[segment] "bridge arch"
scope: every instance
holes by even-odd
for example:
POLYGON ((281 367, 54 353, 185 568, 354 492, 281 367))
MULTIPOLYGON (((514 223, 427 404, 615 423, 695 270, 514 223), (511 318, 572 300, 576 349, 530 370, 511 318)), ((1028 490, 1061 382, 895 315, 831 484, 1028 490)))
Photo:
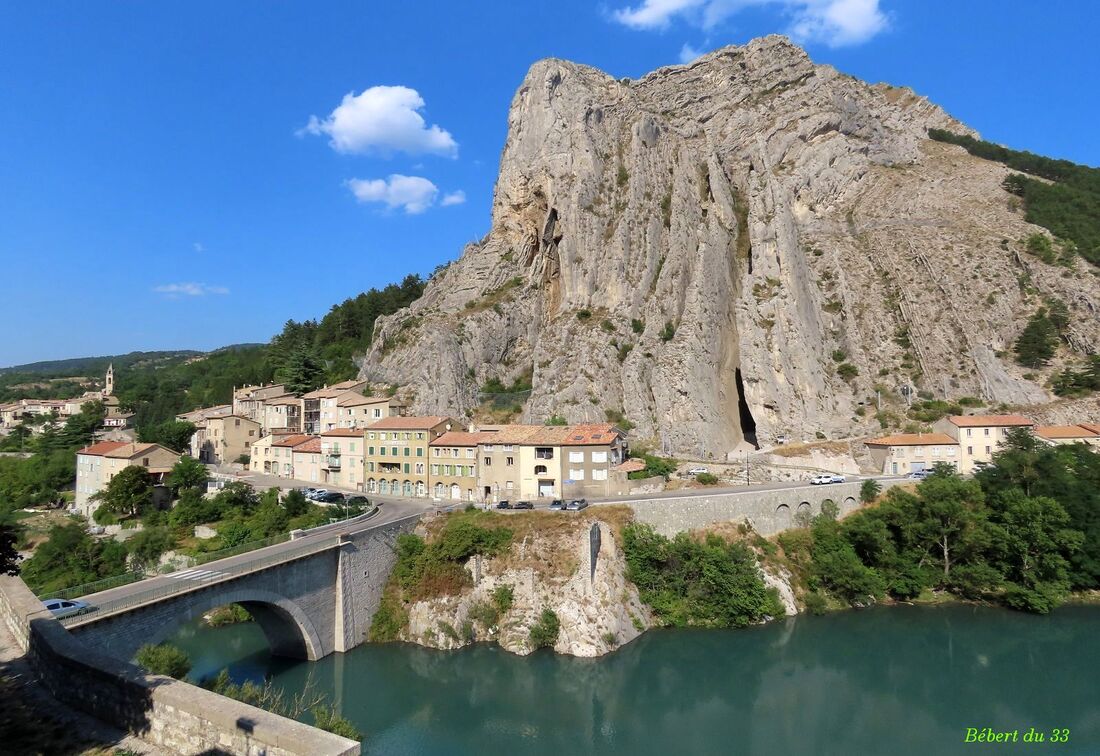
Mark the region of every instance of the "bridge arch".
MULTIPOLYGON (((325 654, 319 634, 309 616, 294 602, 273 592, 257 589, 244 588, 224 591, 211 591, 207 594, 191 594, 186 613, 180 616, 180 621, 200 617, 209 611, 228 604, 239 604, 250 613, 265 635, 273 655, 312 660, 321 659, 325 654)), ((180 622, 168 622, 160 624, 145 643, 162 643, 178 629, 180 622)))

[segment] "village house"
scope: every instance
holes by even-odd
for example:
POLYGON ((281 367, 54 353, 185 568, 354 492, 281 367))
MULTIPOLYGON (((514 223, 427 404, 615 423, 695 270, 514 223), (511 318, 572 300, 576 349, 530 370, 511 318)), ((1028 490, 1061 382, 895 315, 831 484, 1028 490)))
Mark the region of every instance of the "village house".
POLYGON ((468 502, 481 500, 478 485, 478 446, 486 434, 476 432, 448 431, 429 443, 430 452, 429 461, 429 484, 432 498, 439 500, 464 501, 468 502))
POLYGON ((959 445, 955 439, 944 433, 915 433, 890 435, 869 440, 864 442, 874 462, 876 472, 885 475, 907 475, 913 472, 932 469, 936 464, 945 463, 957 467, 959 458, 959 445))
POLYGON ((264 400, 288 394, 283 384, 267 384, 257 386, 246 386, 234 389, 232 400, 232 414, 249 419, 262 424, 264 419, 264 400))
POLYGON ((304 442, 297 444, 290 448, 292 459, 292 477, 297 480, 318 483, 322 481, 322 441, 320 437, 313 436, 304 442))
POLYGON ((253 444, 249 467, 252 471, 265 473, 284 478, 295 478, 293 452, 294 448, 311 440, 316 437, 303 434, 271 434, 264 437, 253 444))
POLYGON ((156 483, 161 484, 181 455, 158 444, 146 443, 130 443, 111 441, 102 441, 78 450, 76 457, 76 482, 74 508, 78 513, 90 518, 99 505, 90 499, 108 484, 111 479, 125 468, 132 465, 144 467, 153 477, 156 483))
POLYGON ((429 444, 447 431, 461 429, 460 425, 450 418, 439 416, 393 416, 374 422, 366 428, 365 480, 367 493, 425 497, 428 491, 428 473, 427 469, 429 444))
POLYGON ((480 498, 487 501, 498 501, 502 499, 569 498, 609 495, 613 469, 625 460, 628 452, 623 432, 610 423, 567 426, 504 425, 483 427, 478 456, 478 481, 480 498))
POLYGON ((263 405, 263 432, 268 433, 300 433, 302 426, 302 399, 292 394, 286 394, 264 400, 263 405))
POLYGON ((208 418, 213 417, 227 416, 232 414, 232 404, 224 404, 204 408, 200 408, 187 412, 176 415, 176 420, 191 423, 197 425, 202 421, 208 418))
POLYGON ((337 416, 337 428, 361 429, 378 420, 383 418, 405 414, 405 406, 398 400, 388 397, 367 397, 356 391, 348 391, 336 398, 337 416))
POLYGON ((1039 426, 1035 427, 1033 432, 1038 438, 1051 445, 1059 445, 1081 443, 1100 448, 1100 424, 1077 424, 1079 425, 1039 426))
POLYGON ((303 431, 308 434, 315 434, 336 428, 338 422, 337 399, 348 392, 361 392, 368 384, 364 381, 354 379, 334 384, 302 395, 303 405, 303 431))
POLYGON ((240 458, 251 454, 251 447, 261 437, 261 427, 260 423, 245 417, 235 415, 210 417, 196 424, 196 430, 191 439, 190 454, 195 458, 206 464, 224 464, 235 462, 240 458))
POLYGON ((365 455, 365 431, 349 428, 337 428, 321 433, 321 483, 353 490, 364 490, 365 455))
POLYGON ((1031 429, 1035 423, 1020 415, 969 415, 967 416, 949 416, 938 421, 932 426, 935 431, 950 436, 959 446, 959 473, 966 474, 973 472, 976 468, 992 462, 992 458, 1010 431, 1018 428, 1031 429))

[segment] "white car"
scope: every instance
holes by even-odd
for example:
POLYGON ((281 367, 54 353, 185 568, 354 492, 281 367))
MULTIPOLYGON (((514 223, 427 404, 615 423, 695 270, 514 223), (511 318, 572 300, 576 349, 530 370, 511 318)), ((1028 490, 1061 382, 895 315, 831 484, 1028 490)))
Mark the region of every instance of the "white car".
POLYGON ((52 613, 55 618, 61 618, 83 614, 91 609, 90 605, 84 602, 78 600, 48 599, 43 602, 45 607, 52 613))
POLYGON ((697 466, 691 468, 687 470, 687 475, 695 476, 701 474, 705 474, 709 473, 709 468, 702 466, 697 466))
POLYGON ((809 481, 811 485, 823 485, 846 482, 846 478, 844 475, 834 474, 822 474, 812 477, 809 481))

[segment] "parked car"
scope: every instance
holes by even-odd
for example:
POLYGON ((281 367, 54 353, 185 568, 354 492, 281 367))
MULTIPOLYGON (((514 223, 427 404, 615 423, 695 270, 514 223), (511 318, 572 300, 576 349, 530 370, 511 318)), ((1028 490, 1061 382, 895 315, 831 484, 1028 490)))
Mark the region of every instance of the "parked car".
POLYGON ((533 510, 534 506, 532 502, 528 501, 518 501, 514 504, 513 508, 517 510, 523 509, 524 510, 533 510))
POLYGON ((549 508, 550 510, 559 511, 565 510, 566 506, 564 501, 559 499, 555 499, 550 503, 549 508))
POLYGON ((933 471, 926 469, 911 471, 907 476, 907 477, 911 479, 917 479, 922 480, 926 478, 933 473, 931 472, 933 471))
POLYGON ((842 483, 846 482, 846 478, 844 475, 836 474, 820 474, 812 477, 809 481, 811 485, 823 485, 837 483, 842 483))
POLYGON ((580 511, 589 506, 587 500, 582 498, 583 499, 575 499, 570 501, 566 507, 567 511, 580 511))
POLYGON ((709 473, 709 469, 704 466, 695 466, 687 470, 687 475, 695 476, 701 474, 705 474, 709 473))
POLYGON ((323 496, 330 492, 326 489, 313 489, 308 493, 306 494, 307 498, 315 501, 319 501, 323 496))
POLYGON ((504 510, 513 508, 509 500, 502 500, 497 503, 496 508, 504 510))
POLYGON ((317 502, 330 504, 337 503, 344 503, 345 499, 344 493, 336 492, 330 492, 326 491, 325 493, 317 497, 317 502))
POLYGON ((77 600, 49 599, 43 602, 46 608, 57 618, 61 618, 79 615, 90 611, 92 607, 88 604, 82 601, 77 600))
POLYGON ((830 478, 830 483, 845 483, 847 479, 846 480, 846 476, 839 474, 833 474, 829 476, 830 478))
POLYGON ((305 487, 297 489, 307 498, 311 498, 315 492, 316 494, 317 489, 310 487, 305 487))

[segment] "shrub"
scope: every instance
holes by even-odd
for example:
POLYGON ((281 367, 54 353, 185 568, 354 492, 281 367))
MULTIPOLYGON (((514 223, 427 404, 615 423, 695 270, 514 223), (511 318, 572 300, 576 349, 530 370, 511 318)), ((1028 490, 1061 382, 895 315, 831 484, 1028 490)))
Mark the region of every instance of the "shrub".
POLYGON ((660 339, 666 342, 671 341, 675 334, 676 329, 671 321, 666 321, 665 325, 659 334, 660 339))
POLYGON ((837 349, 832 352, 831 356, 834 362, 842 363, 846 360, 847 356, 843 350, 837 349))
POLYGON ((844 362, 837 367, 837 373, 843 380, 851 380, 859 374, 858 368, 854 365, 850 363, 844 362))
POLYGON ((178 679, 185 677, 191 668, 191 663, 186 653, 177 647, 169 644, 146 644, 139 649, 135 658, 136 662, 150 673, 164 675, 178 679))
POLYGON ((493 592, 492 596, 493 602, 500 615, 506 615, 513 605, 514 597, 513 587, 508 584, 504 584, 497 587, 493 592))
POLYGON ((554 611, 548 608, 544 608, 541 613, 539 619, 530 629, 529 640, 531 647, 535 649, 555 646, 560 630, 560 620, 554 611))
POLYGON ((550 426, 564 426, 568 425, 567 419, 562 416, 558 415, 552 415, 545 420, 545 425, 550 426))
POLYGON ((719 482, 719 478, 713 474, 708 472, 706 473, 701 473, 696 476, 696 481, 704 485, 714 485, 719 482))
POLYGON ((826 613, 827 609, 827 599, 821 592, 813 591, 806 594, 804 601, 806 610, 813 615, 822 615, 826 613))
POLYGON ((373 642, 391 642, 397 639, 401 631, 408 624, 408 617, 399 599, 393 595, 385 595, 373 617, 369 633, 369 639, 373 642))
POLYGON ((578 320, 582 321, 586 321, 590 319, 592 315, 591 311, 586 308, 582 308, 576 312, 576 316, 578 320))
POLYGON ((639 334, 643 333, 645 325, 643 320, 637 319, 631 319, 631 326, 632 330, 635 334, 639 334))
POLYGON ((311 711, 315 727, 352 740, 361 740, 363 735, 350 721, 339 714, 332 708, 324 706, 315 706, 311 711))
POLYGON ((878 496, 881 491, 881 486, 875 479, 866 479, 861 485, 859 497, 862 503, 868 504, 874 501, 878 496))
POLYGON ((494 604, 487 602, 480 602, 470 605, 468 615, 470 619, 479 623, 488 629, 494 627, 498 624, 500 613, 494 604))
POLYGON ((604 331, 609 332, 615 332, 615 327, 611 320, 606 318, 601 321, 601 327, 604 331))
POLYGON ((677 460, 670 458, 666 458, 647 453, 642 455, 641 459, 645 462, 645 467, 642 471, 628 473, 629 479, 640 479, 659 476, 668 479, 671 474, 675 471, 678 464, 677 460))

